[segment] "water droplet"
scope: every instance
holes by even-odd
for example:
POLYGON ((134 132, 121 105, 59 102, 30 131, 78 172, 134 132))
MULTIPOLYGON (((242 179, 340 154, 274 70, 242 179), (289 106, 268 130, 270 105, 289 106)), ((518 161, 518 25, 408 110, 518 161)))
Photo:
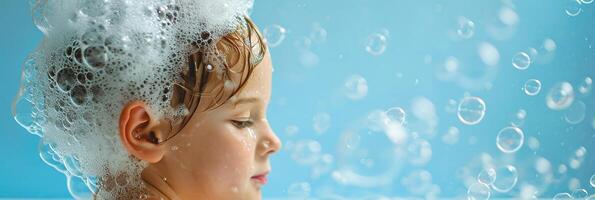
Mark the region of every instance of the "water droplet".
POLYGON ((497 176, 495 180, 491 185, 493 189, 499 192, 507 192, 513 189, 516 184, 518 180, 518 174, 517 170, 514 166, 510 165, 506 165, 497 168, 496 171, 497 176))
POLYGON ((317 113, 313 118, 313 127, 315 131, 316 132, 320 134, 321 134, 327 131, 330 126, 330 124, 331 116, 327 113, 323 113, 317 113))
POLYGON ((546 104, 550 109, 555 110, 562 110, 567 108, 571 105, 574 100, 574 93, 573 88, 571 84, 567 82, 560 82, 553 86, 548 93, 546 97, 546 104))
POLYGON ((581 5, 581 1, 577 0, 565 0, 565 10, 566 14, 573 17, 579 15, 582 11, 581 5))
POLYGON ((344 85, 344 89, 346 93, 347 97, 353 100, 356 100, 364 98, 367 94, 368 90, 368 87, 367 82, 365 78, 359 75, 356 74, 351 76, 345 81, 344 85))
POLYGON ((512 65, 516 68, 520 70, 524 70, 528 68, 530 66, 531 62, 529 55, 524 52, 519 52, 515 54, 512 59, 512 65))
POLYGON ((492 184, 495 180, 497 175, 495 169, 491 168, 486 168, 488 169, 484 169, 478 174, 477 179, 478 182, 484 184, 488 185, 492 184))
POLYGON ((457 114, 458 117, 461 122, 468 125, 474 125, 479 123, 483 118, 485 114, 486 108, 485 102, 480 98, 478 97, 465 97, 459 104, 457 114))
POLYGON ((475 27, 474 22, 464 17, 459 17, 458 20, 457 34, 461 37, 465 39, 471 38, 473 36, 475 27))
POLYGON ((522 146, 524 142, 524 134, 522 130, 517 127, 506 127, 502 129, 501 129, 498 134, 496 140, 497 146, 502 152, 507 153, 513 153, 519 150, 522 146))
POLYGON ((541 88, 541 83, 539 80, 535 79, 530 79, 526 81, 524 85, 524 93, 530 96, 534 96, 538 94, 540 92, 541 88))
POLYGON ((564 111, 564 117, 565 121, 571 124, 577 124, 583 121, 585 117, 586 113, 586 104, 579 100, 577 100, 570 106, 564 111))
POLYGON ((279 25, 272 25, 265 27, 263 30, 263 34, 265 38, 265 40, 270 47, 275 47, 281 44, 285 38, 286 30, 285 28, 279 25))
POLYGON ((400 107, 392 107, 385 111, 386 116, 389 121, 395 123, 402 125, 405 123, 406 118, 406 114, 404 110, 400 107))
POLYGON ((485 200, 489 199, 491 191, 487 184, 486 185, 482 183, 475 183, 470 186, 469 187, 467 193, 467 199, 470 200, 485 200))
POLYGON ((383 54, 386 49, 387 45, 387 37, 379 33, 374 33, 369 36, 366 40, 365 49, 369 54, 376 56, 383 54))

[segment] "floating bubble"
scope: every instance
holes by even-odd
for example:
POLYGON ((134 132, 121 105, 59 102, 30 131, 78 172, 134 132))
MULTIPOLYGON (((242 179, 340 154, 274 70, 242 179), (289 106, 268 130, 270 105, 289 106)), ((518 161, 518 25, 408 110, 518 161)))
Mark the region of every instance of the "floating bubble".
POLYGON ((34 1, 34 4, 32 4, 32 9, 33 21, 34 23, 40 31, 46 35, 47 35, 52 27, 47 17, 50 11, 48 5, 47 7, 48 2, 46 1, 34 1))
POLYGON ((490 184, 494 183, 495 180, 497 175, 495 169, 491 168, 486 168, 488 169, 484 169, 478 174, 477 179, 478 182, 486 185, 490 185, 490 184))
POLYGON ((496 175, 497 175, 495 180, 491 185, 491 187, 495 190, 499 192, 507 192, 511 190, 515 187, 518 180, 518 174, 517 170, 514 166, 510 165, 506 165, 504 166, 498 167, 496 170, 496 175))
POLYGON ((285 28, 279 25, 272 25, 265 27, 263 30, 263 35, 269 47, 274 47, 278 46, 282 43, 286 36, 286 32, 287 32, 285 28))
POLYGON ((581 5, 581 1, 577 0, 564 0, 565 2, 565 10, 566 14, 573 17, 579 15, 582 11, 581 5))
POLYGON ((344 89, 348 98, 355 100, 361 99, 365 97, 366 96, 368 91, 368 87, 367 82, 365 78, 357 74, 351 76, 345 81, 344 85, 344 89))
POLYGON ((594 187, 595 189, 595 174, 593 174, 590 178, 590 182, 589 180, 591 187, 594 187))
POLYGON ((491 191, 487 184, 479 183, 475 183, 470 186, 469 187, 467 193, 467 200, 485 200, 489 199, 491 191))
POLYGON ((392 107, 385 111, 386 116, 390 121, 401 125, 405 123, 406 118, 406 114, 404 110, 400 107, 392 107))
POLYGON ((293 183, 288 187, 287 192, 288 190, 288 195, 295 198, 306 198, 310 195, 311 187, 309 183, 307 182, 296 182, 298 183, 293 183))
POLYGON ((552 87, 548 93, 546 97, 546 104, 550 109, 555 110, 562 110, 567 108, 571 105, 574 100, 574 93, 573 88, 571 84, 567 82, 559 82, 552 87))
POLYGON ((76 199, 92 199, 93 195, 93 194, 89 189, 84 181, 80 177, 72 176, 67 176, 67 187, 70 194, 76 199))
POLYGON ((410 173, 401 180, 401 182, 408 190, 409 191, 415 194, 423 194, 427 192, 431 189, 432 183, 432 177, 431 173, 425 170, 415 170, 410 173))
POLYGON ((575 150, 574 154, 571 155, 569 159, 569 166, 573 169, 579 169, 582 164, 583 160, 584 161, 587 150, 584 146, 581 146, 575 150))
POLYGON ((465 124, 470 125, 474 125, 479 123, 483 118, 485 114, 486 108, 486 106, 482 98, 476 97, 465 97, 459 104, 457 112, 457 115, 460 121, 465 124))
POLYGON ((52 148, 49 144, 46 144, 42 141, 39 142, 38 148, 39 154, 43 162, 44 162, 58 171, 62 173, 66 173, 66 169, 61 158, 52 148))
POLYGON ((473 36, 475 27, 474 22, 464 17, 459 17, 458 19, 457 34, 462 38, 467 39, 472 37, 473 36))
POLYGON ((556 194, 553 198, 553 200, 569 200, 573 199, 571 195, 568 193, 560 193, 556 194))
POLYGON ((92 68, 102 68, 106 66, 108 61, 108 56, 106 50, 104 46, 91 46, 84 49, 83 55, 84 63, 88 66, 92 68))
POLYGON ((81 12, 88 16, 95 17, 101 16, 106 14, 107 10, 107 6, 105 5, 109 2, 106 0, 83 0, 81 3, 81 12))
POLYGON ((387 46, 387 40, 386 36, 378 33, 373 33, 375 34, 372 34, 366 39, 365 50, 372 55, 377 56, 383 54, 387 46))
POLYGON ((512 59, 512 65, 516 68, 520 70, 524 70, 526 69, 530 66, 531 62, 531 60, 528 54, 524 52, 519 52, 515 54, 512 59))
POLYGON ((538 94, 540 92, 541 88, 541 83, 539 80, 535 79, 530 79, 526 81, 524 85, 524 93, 530 96, 534 96, 538 94))
POLYGON ((330 124, 331 116, 327 113, 323 113, 325 112, 321 113, 318 113, 314 116, 313 121, 313 127, 315 131, 316 132, 320 134, 321 134, 327 131, 330 126, 330 124))
POLYGON ((56 78, 57 76, 56 81, 59 87, 62 91, 67 92, 71 90, 74 86, 76 82, 76 75, 72 69, 68 68, 63 68, 57 73, 56 78))
POLYGON ((497 146, 502 152, 507 153, 513 153, 517 151, 522 147, 524 140, 524 134, 522 130, 517 127, 506 127, 502 129, 501 129, 498 134, 496 139, 497 145, 497 146))
POLYGON ((524 109, 519 109, 516 114, 515 112, 515 116, 514 120, 511 123, 513 126, 518 127, 522 126, 524 123, 527 113, 524 109))
POLYGON ((410 144, 409 143, 406 149, 407 150, 407 154, 409 157, 409 161, 414 165, 423 165, 430 161, 432 157, 432 149, 430 143, 426 140, 422 139, 417 139, 413 140, 410 144))
POLYGON ((301 52, 300 57, 300 62, 302 66, 307 67, 312 67, 317 65, 319 61, 319 56, 313 52, 309 50, 305 50, 301 52))
POLYGON ((582 0, 580 1, 584 4, 590 4, 594 2, 594 0, 582 0))
POLYGON ((590 77, 586 77, 581 84, 578 89, 579 92, 583 94, 588 94, 590 92, 592 85, 592 79, 590 77))
POLYGON ((459 130, 457 127, 450 127, 447 132, 447 133, 442 136, 442 140, 444 143, 452 145, 458 142, 459 138, 460 131, 459 130))
POLYGON ((314 140, 307 139, 305 140, 301 140, 297 142, 296 143, 292 150, 291 158, 301 165, 311 165, 317 162, 320 157, 321 147, 321 146, 319 142, 314 140))
POLYGON ((314 25, 313 23, 312 29, 310 33, 310 38, 315 42, 322 43, 326 41, 327 36, 327 32, 320 24, 316 23, 314 25))
POLYGON ((565 121, 571 124, 577 124, 583 121, 586 115, 586 104, 579 100, 577 100, 564 111, 564 117, 565 121))
POLYGON ((502 8, 499 13, 499 18, 502 23, 507 26, 514 26, 518 23, 519 19, 518 15, 512 8, 508 7, 502 7, 502 8))
POLYGON ((500 55, 498 49, 495 47, 490 43, 486 42, 483 42, 478 45, 478 53, 481 59, 486 65, 491 66, 495 66, 499 63, 500 55))
POLYGON ((572 193, 571 197, 572 196, 575 199, 584 199, 588 197, 588 193, 587 190, 583 189, 575 189, 572 193))

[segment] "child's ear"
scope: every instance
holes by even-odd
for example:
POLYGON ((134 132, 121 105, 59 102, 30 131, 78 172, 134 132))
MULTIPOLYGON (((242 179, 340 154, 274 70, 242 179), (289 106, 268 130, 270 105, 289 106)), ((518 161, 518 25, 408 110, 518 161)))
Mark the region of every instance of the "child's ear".
POLYGON ((163 127, 160 123, 161 120, 154 118, 151 114, 147 105, 140 101, 133 101, 126 105, 122 110, 119 121, 119 133, 121 141, 129 153, 139 159, 152 163, 160 162, 165 152, 165 148, 160 143, 165 139, 164 136, 168 134, 164 132, 163 127))

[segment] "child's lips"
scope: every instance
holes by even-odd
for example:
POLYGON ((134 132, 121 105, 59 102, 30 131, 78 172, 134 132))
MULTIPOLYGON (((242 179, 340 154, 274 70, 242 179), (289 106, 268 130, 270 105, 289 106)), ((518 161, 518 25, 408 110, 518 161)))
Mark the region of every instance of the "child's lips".
POLYGON ((254 180, 263 185, 267 183, 267 176, 268 172, 267 172, 257 175, 251 177, 252 180, 254 180))

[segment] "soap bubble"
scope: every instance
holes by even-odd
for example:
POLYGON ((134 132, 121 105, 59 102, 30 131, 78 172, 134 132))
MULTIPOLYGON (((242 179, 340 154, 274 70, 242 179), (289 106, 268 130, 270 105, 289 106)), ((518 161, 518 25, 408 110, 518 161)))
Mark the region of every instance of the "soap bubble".
POLYGON ((321 113, 317 113, 313 118, 313 127, 315 131, 316 132, 320 134, 326 132, 330 126, 330 124, 331 116, 327 113, 323 113, 325 112, 321 113))
POLYGON ((550 109, 555 110, 562 110, 567 108, 571 105, 574 100, 574 93, 573 88, 571 84, 567 82, 561 82, 556 84, 551 88, 546 97, 546 104, 550 109))
POLYGON ((376 33, 372 34, 366 39, 365 50, 372 55, 377 56, 383 54, 386 48, 387 44, 387 40, 386 36, 379 33, 376 33))
POLYGON ((404 110, 400 107, 392 107, 385 111, 385 113, 387 117, 390 121, 401 125, 405 123, 406 118, 406 114, 404 110))
POLYGON ((417 138, 407 145, 406 151, 407 149, 407 154, 412 165, 423 165, 430 161, 432 157, 432 149, 430 143, 426 140, 417 138))
POLYGON ((502 152, 507 153, 513 153, 517 151, 522 147, 524 140, 524 134, 522 130, 517 127, 506 127, 502 129, 501 129, 498 134, 496 139, 497 145, 497 146, 502 152))
POLYGON ((513 189, 516 184, 518 180, 518 174, 517 170, 514 166, 510 165, 506 165, 504 166, 499 167, 495 170, 497 175, 495 180, 491 185, 491 187, 495 190, 499 192, 507 192, 513 189))
POLYGON ((524 52, 519 52, 515 54, 512 59, 512 65, 516 68, 520 70, 524 70, 528 68, 531 63, 531 60, 529 56, 524 52))
POLYGON ((481 59, 486 65, 491 66, 495 66, 499 63, 500 55, 498 49, 495 47, 490 43, 486 42, 483 42, 478 45, 478 53, 481 59))
POLYGON ((84 63, 88 66, 92 68, 104 68, 108 61, 108 56, 106 50, 104 46, 91 46, 84 49, 83 55, 84 63))
POLYGON ((493 184, 497 176, 495 169, 491 168, 485 168, 487 169, 483 169, 477 176, 477 181, 480 183, 487 185, 493 184))
POLYGON ((70 96, 73 103, 77 105, 81 105, 85 103, 87 99, 87 92, 84 86, 79 85, 75 85, 71 91, 71 96, 70 96))
POLYGON ((565 121, 571 124, 577 124, 583 121, 585 117, 586 113, 586 104, 579 100, 577 100, 570 106, 564 111, 564 117, 565 121))
POLYGON ((480 98, 478 97, 465 97, 459 104, 457 114, 458 117, 461 122, 468 125, 474 125, 479 123, 483 118, 485 114, 486 108, 484 101, 480 98))
POLYGON ((575 189, 572 193, 571 197, 572 196, 575 199, 584 199, 588 197, 588 193, 587 190, 583 189, 575 189))
POLYGON ((579 0, 564 0, 565 2, 565 10, 566 14, 573 17, 578 15, 582 12, 581 3, 579 0))
POLYGON ((553 200, 569 200, 573 199, 571 195, 568 193, 560 193, 556 194, 553 198, 553 200))
POLYGON ((402 178, 401 182, 408 190, 409 191, 415 194, 424 194, 428 192, 431 188, 432 184, 432 177, 431 173, 425 170, 416 170, 414 171, 413 171, 403 178, 402 178))
POLYGON ((580 1, 584 4, 590 4, 594 2, 594 0, 582 0, 580 1))
POLYGON ((447 133, 442 136, 442 140, 444 143, 452 145, 458 142, 460 133, 459 129, 456 127, 450 127, 447 132, 447 133))
POLYGON ((278 46, 282 43, 286 36, 286 32, 287 32, 285 28, 279 25, 272 25, 265 27, 263 30, 263 35, 269 47, 274 47, 278 46))
POLYGON ((311 165, 317 162, 320 158, 321 146, 319 142, 314 140, 306 139, 307 140, 302 140, 298 141, 292 149, 292 151, 291 158, 301 165, 311 165))
POLYGON ((64 68, 58 72, 56 76, 56 81, 59 87, 62 91, 67 92, 71 90, 74 85, 76 81, 76 76, 73 70, 69 68, 64 68))
POLYGON ((344 85, 344 89, 346 94, 348 98, 355 100, 361 99, 365 97, 366 96, 368 91, 368 87, 367 82, 365 78, 357 74, 351 76, 345 81, 344 85))
POLYGON ((515 114, 515 118, 511 123, 513 126, 518 127, 522 126, 524 124, 527 113, 524 109, 519 109, 515 114))
POLYGON ((467 200, 485 200, 489 199, 491 191, 487 184, 486 185, 482 183, 475 183, 470 186, 469 187, 467 193, 467 200))
POLYGON ((47 144, 42 141, 39 142, 38 148, 39 154, 43 162, 44 162, 58 171, 62 173, 66 173, 66 169, 64 165, 61 157, 55 152, 51 146, 51 145, 47 144))
POLYGON ((310 195, 311 187, 309 183, 307 182, 295 182, 297 183, 293 183, 288 187, 287 191, 289 196, 296 198, 303 199, 301 198, 306 198, 310 195))
POLYGON ((475 27, 474 22, 464 17, 459 17, 458 20, 457 34, 461 37, 465 39, 471 38, 473 36, 475 27))
POLYGON ((310 38, 315 42, 321 43, 326 41, 327 33, 327 32, 320 24, 316 23, 314 25, 313 23, 312 29, 310 33, 310 38))
POLYGON ((37 27, 43 34, 47 35, 52 27, 47 17, 48 12, 52 12, 49 9, 48 5, 47 7, 48 1, 34 1, 34 5, 33 3, 32 8, 33 21, 34 23, 37 27))
POLYGON ((93 194, 89 189, 86 184, 80 177, 72 176, 67 176, 67 187, 70 194, 76 199, 91 199, 93 198, 93 194))
POLYGON ((526 81, 524 85, 524 93, 530 96, 534 96, 538 94, 540 92, 541 88, 541 83, 539 80, 535 79, 530 79, 526 81))
POLYGON ((590 77, 586 77, 581 83, 581 84, 578 89, 579 92, 583 94, 586 94, 590 92, 592 85, 592 79, 590 77))
POLYGON ((594 187, 595 189, 595 174, 593 174, 590 178, 590 183, 591 187, 594 187))
POLYGON ((93 17, 96 17, 101 16, 106 14, 107 10, 107 6, 106 6, 108 2, 107 0, 82 0, 81 3, 81 12, 86 15, 93 17))

